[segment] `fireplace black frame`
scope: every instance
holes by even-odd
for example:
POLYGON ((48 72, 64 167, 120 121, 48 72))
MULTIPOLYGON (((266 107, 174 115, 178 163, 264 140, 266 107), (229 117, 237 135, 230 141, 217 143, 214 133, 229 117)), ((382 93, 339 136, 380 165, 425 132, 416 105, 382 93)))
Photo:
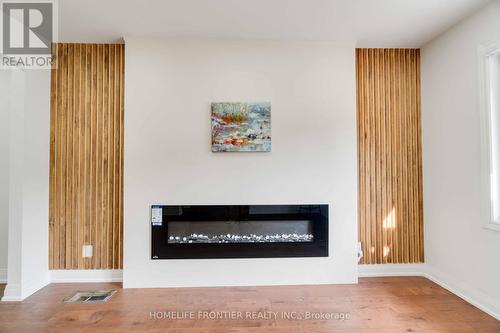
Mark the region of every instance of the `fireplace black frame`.
POLYGON ((168 259, 205 259, 260 258, 311 257, 328 257, 329 209, 328 204, 318 204, 316 205, 180 205, 153 205, 150 209, 160 212, 161 220, 157 216, 151 220, 151 260, 168 259), (271 220, 275 221, 308 220, 312 222, 313 241, 309 242, 241 243, 168 243, 168 221, 206 221, 224 221, 271 220), (251 214, 252 208, 264 208, 271 211, 275 210, 278 213, 251 214), (168 211, 174 211, 179 209, 183 211, 181 215, 168 213, 168 211), (289 213, 283 213, 283 209, 289 213))

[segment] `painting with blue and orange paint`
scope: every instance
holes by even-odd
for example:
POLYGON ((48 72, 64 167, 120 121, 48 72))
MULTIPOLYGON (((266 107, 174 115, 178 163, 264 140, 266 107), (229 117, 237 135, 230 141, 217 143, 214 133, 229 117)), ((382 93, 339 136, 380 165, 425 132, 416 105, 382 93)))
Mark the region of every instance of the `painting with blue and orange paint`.
POLYGON ((252 103, 238 102, 219 102, 211 104, 212 138, 212 152, 266 152, 271 151, 271 102, 256 102, 252 103))

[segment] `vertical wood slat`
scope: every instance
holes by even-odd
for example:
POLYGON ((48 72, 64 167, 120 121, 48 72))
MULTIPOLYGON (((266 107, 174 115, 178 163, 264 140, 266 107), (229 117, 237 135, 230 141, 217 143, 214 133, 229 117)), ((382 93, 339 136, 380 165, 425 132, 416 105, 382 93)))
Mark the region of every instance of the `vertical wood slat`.
POLYGON ((50 171, 49 230, 49 269, 115 269, 122 268, 123 180, 123 99, 124 44, 89 44, 57 43, 51 48, 57 60, 51 71, 50 171), (82 258, 82 247, 86 244, 93 245, 93 258, 82 258))
POLYGON ((358 149, 358 208, 359 240, 363 243, 364 257, 360 263, 369 264, 396 263, 415 263, 424 261, 421 142, 420 87, 420 49, 356 49, 356 66, 358 149))
MULTIPOLYGON (((49 267, 53 267, 54 263, 55 242, 54 238, 57 233, 55 223, 56 199, 56 173, 55 163, 50 163, 49 172, 49 267)), ((55 65, 53 63, 51 73, 51 85, 50 92, 51 96, 50 119, 50 161, 55 161, 56 155, 55 145, 57 117, 56 109, 57 110, 56 102, 57 104, 57 73, 55 69, 55 65)), ((58 51, 57 44, 52 44, 52 54, 58 56, 58 51)))

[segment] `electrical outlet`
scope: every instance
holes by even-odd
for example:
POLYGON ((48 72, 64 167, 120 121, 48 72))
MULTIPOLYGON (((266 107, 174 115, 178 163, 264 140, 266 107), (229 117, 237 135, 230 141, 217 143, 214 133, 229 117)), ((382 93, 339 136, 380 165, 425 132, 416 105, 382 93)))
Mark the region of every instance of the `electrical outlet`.
POLYGON ((362 246, 362 242, 358 242, 358 248, 357 252, 358 262, 358 264, 361 259, 362 259, 364 254, 363 253, 362 246))
POLYGON ((82 256, 85 258, 89 258, 93 256, 93 246, 91 245, 83 245, 83 251, 82 256))

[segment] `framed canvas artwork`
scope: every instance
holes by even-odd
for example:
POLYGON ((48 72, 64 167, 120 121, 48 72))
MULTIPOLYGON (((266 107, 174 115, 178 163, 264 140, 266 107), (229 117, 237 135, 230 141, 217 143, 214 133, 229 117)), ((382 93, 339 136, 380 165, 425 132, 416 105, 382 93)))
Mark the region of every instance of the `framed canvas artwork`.
POLYGON ((267 152, 271 151, 271 102, 218 102, 211 104, 212 147, 212 152, 267 152))

